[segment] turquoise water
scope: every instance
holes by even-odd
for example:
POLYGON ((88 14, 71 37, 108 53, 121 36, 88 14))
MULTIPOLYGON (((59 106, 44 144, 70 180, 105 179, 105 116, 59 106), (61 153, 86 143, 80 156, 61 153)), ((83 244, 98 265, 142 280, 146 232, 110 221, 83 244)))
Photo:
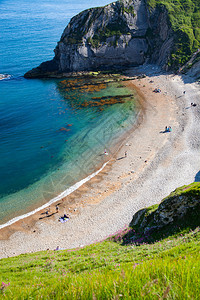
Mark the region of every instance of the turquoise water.
MULTIPOLYGON (((79 12, 91 6, 90 1, 75 1, 60 1, 56 3, 50 0, 29 2, 24 0, 0 0, 0 74, 11 74, 11 79, 0 81, 0 224, 6 223, 10 219, 42 205, 54 197, 93 172, 104 163, 105 157, 101 155, 105 148, 111 153, 113 145, 117 143, 119 139, 134 123, 136 116, 135 104, 134 100, 119 104, 108 106, 102 111, 97 108, 91 107, 79 108, 76 103, 90 101, 92 97, 99 97, 111 95, 129 94, 133 92, 111 83, 99 92, 92 92, 69 91, 65 93, 60 89, 59 80, 46 79, 38 80, 27 80, 22 77, 24 73, 42 62, 52 58, 54 48, 70 18, 79 12)), ((92 1, 92 6, 97 6, 109 3, 109 1, 92 1)))

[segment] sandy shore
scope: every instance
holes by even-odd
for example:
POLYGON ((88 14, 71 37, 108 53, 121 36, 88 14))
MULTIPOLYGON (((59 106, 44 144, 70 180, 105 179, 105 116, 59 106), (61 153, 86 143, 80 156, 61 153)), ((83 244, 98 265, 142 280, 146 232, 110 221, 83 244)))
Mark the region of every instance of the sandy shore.
MULTIPOLYGON (((183 77, 160 73, 158 68, 151 66, 145 66, 137 71, 146 74, 146 78, 129 81, 129 85, 137 88, 138 93, 142 98, 143 105, 145 109, 143 120, 136 130, 131 133, 115 157, 110 156, 111 160, 101 173, 85 184, 72 194, 58 203, 59 210, 57 214, 55 205, 51 206, 50 216, 46 216, 44 210, 32 216, 0 230, 0 258, 17 255, 22 253, 33 252, 50 249, 54 249, 58 246, 64 249, 80 247, 102 240, 125 227, 129 224, 134 213, 144 207, 158 203, 174 189, 185 184, 200 180, 198 173, 200 169, 200 159, 199 155, 200 145, 200 87, 189 77, 183 77), (66 223, 62 224, 57 219, 65 212, 71 217, 66 223), (165 126, 172 126, 172 133, 163 133, 165 126), (160 88, 162 93, 153 93, 154 88, 160 88), (196 107, 191 107, 190 102, 198 103, 196 107), (127 150, 127 157, 124 156, 127 150)), ((129 75, 133 76, 135 71, 129 71, 129 75)))

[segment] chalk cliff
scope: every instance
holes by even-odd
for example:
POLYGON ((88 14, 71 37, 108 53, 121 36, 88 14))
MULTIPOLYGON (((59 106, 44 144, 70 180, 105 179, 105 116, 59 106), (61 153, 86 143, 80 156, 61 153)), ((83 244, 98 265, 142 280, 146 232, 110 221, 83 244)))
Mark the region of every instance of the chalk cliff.
POLYGON ((188 72, 188 76, 189 75, 196 78, 196 79, 200 80, 200 60, 195 63, 194 64, 188 72))
POLYGON ((149 9, 145 0, 121 0, 102 7, 88 9, 73 17, 64 31, 54 51, 55 55, 51 61, 45 62, 38 67, 26 73, 25 77, 30 78, 52 76, 59 74, 76 71, 99 70, 110 69, 120 67, 141 65, 146 61, 153 62, 166 67, 173 43, 173 32, 169 24, 167 9, 163 6, 157 6, 153 9, 149 9))

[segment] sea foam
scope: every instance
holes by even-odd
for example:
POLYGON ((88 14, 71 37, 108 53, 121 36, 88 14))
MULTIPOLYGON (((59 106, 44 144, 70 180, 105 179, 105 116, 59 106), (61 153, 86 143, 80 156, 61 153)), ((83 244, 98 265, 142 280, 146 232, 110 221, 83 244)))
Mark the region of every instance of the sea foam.
POLYGON ((12 78, 11 77, 11 75, 7 74, 0 74, 0 80, 4 80, 12 78))
POLYGON ((102 171, 109 161, 105 163, 104 163, 102 167, 98 170, 75 184, 57 196, 52 199, 48 202, 42 206, 30 212, 14 218, 8 221, 7 223, 0 225, 0 229, 4 228, 18 221, 28 217, 43 209, 44 209, 56 202, 67 196, 76 190, 80 187, 85 183, 94 177, 99 173, 102 171))

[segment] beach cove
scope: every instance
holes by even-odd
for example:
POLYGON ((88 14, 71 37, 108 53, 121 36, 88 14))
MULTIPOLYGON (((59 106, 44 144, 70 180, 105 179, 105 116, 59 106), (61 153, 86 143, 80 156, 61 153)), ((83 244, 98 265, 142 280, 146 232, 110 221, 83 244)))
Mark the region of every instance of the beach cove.
POLYGON ((127 71, 127 75, 133 76, 135 72, 147 75, 146 77, 128 82, 129 87, 133 86, 141 97, 144 110, 143 120, 129 135, 123 143, 117 154, 109 156, 110 161, 101 172, 70 195, 58 203, 59 210, 57 214, 55 204, 50 207, 50 216, 46 217, 44 209, 43 210, 8 227, 1 229, 0 234, 0 258, 12 256, 24 253, 50 249, 53 250, 58 246, 63 249, 69 249, 84 246, 102 240, 129 225, 133 214, 141 208, 158 203, 173 190, 179 186, 198 180, 198 173, 200 168, 199 149, 199 109, 198 104, 200 92, 199 87, 196 83, 192 83, 192 78, 186 76, 182 78, 176 75, 164 74, 156 67, 147 65, 142 68, 127 71), (57 219, 65 213, 69 214, 70 219, 62 225, 57 219), (172 126, 172 132, 164 132, 166 126, 172 126), (154 88, 160 88, 162 93, 153 93, 154 88), (197 107, 190 107, 191 102, 197 103, 197 107), (127 157, 124 156, 127 150, 127 157))
MULTIPOLYGON (((39 98, 38 103, 44 100, 46 105, 33 109, 36 122, 33 121, 33 113, 27 114, 28 118, 23 117, 23 110, 20 106, 20 101, 16 101, 16 115, 9 121, 5 110, 1 135, 1 152, 2 156, 1 167, 1 176, 0 229, 16 220, 43 208, 58 200, 63 196, 69 194, 85 181, 87 181, 89 176, 100 169, 107 159, 103 154, 105 148, 115 146, 136 121, 140 110, 134 95, 135 91, 123 85, 125 79, 118 75, 90 74, 60 81, 52 80, 45 86, 50 90, 55 91, 55 95, 63 98, 52 100, 47 95, 46 99, 39 98), (55 110, 51 110, 52 101, 55 110)), ((30 85, 24 80, 24 86, 30 85)), ((30 104, 35 105, 34 98, 30 104)), ((45 91, 41 85, 41 93, 45 91)))
MULTIPOLYGON (((93 136, 101 123, 104 112, 95 114, 91 108, 76 109, 72 107, 76 100, 90 100, 89 92, 75 95, 69 99, 64 98, 57 79, 26 80, 23 76, 26 71, 43 60, 52 58, 54 48, 64 28, 72 16, 85 9, 89 8, 91 4, 87 1, 76 1, 76 8, 69 2, 56 3, 51 0, 43 2, 37 1, 33 4, 23 0, 17 1, 13 0, 8 2, 3 1, 0 5, 1 17, 0 25, 2 34, 0 45, 1 68, 0 83, 1 96, 0 105, 0 153, 1 157, 0 166, 0 221, 1 225, 16 217, 26 213, 46 203, 55 196, 93 172, 96 168, 91 168, 77 178, 77 170, 73 171, 76 161, 86 149, 85 145, 95 148, 93 136), (63 173, 68 174, 67 168, 70 168, 71 178, 65 178, 65 182, 60 181, 64 178, 63 173), (56 187, 56 191, 51 184, 52 177, 56 187), (82 145, 77 147, 77 136, 82 145)), ((97 0, 92 3, 98 6, 100 2, 97 0)), ((107 0, 102 0, 101 4, 107 4, 107 0)), ((104 146, 101 147, 100 151, 104 151, 104 146)), ((99 95, 93 96, 101 96, 101 91, 99 95)), ((76 94, 76 90, 72 92, 76 94)))

